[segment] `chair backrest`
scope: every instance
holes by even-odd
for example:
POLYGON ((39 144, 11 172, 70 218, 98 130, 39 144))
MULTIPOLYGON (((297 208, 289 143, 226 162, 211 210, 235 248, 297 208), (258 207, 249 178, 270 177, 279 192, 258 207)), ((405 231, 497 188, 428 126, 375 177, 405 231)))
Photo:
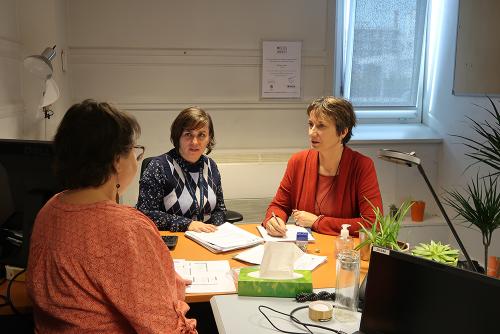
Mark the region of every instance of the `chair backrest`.
POLYGON ((149 164, 155 157, 154 156, 152 157, 147 157, 142 160, 140 175, 140 177, 142 177, 144 172, 148 166, 149 164))

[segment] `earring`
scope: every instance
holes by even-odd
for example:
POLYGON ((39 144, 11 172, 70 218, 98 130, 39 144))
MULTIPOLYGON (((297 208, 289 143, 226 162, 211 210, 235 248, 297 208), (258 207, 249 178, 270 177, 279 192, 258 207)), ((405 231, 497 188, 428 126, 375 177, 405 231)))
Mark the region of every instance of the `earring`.
POLYGON ((118 182, 116 185, 116 191, 117 189, 116 194, 116 203, 120 204, 119 203, 119 196, 118 189, 120 188, 120 184, 118 182))

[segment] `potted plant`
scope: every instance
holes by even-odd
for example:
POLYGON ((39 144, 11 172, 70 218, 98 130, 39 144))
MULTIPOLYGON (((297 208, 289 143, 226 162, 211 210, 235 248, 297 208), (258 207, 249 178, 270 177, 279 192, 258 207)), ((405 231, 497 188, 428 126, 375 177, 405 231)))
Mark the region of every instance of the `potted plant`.
POLYGON ((496 228, 500 227, 500 192, 498 188, 498 177, 489 176, 481 178, 477 175, 466 187, 463 194, 456 190, 452 190, 446 191, 447 195, 444 199, 445 203, 454 209, 457 214, 457 217, 461 218, 463 222, 470 223, 469 227, 473 225, 477 227, 482 232, 482 240, 484 248, 484 263, 486 267, 488 256, 488 249, 491 243, 492 235, 496 228))
POLYGON ((465 155, 472 158, 473 162, 466 168, 469 168, 476 164, 483 164, 490 167, 493 171, 484 176, 480 176, 478 171, 475 178, 464 189, 463 194, 456 190, 447 190, 445 200, 446 204, 453 208, 456 213, 456 217, 460 217, 463 221, 475 226, 481 231, 484 250, 485 260, 484 264, 487 265, 488 253, 488 248, 490 245, 493 232, 500 226, 500 194, 497 188, 498 178, 500 175, 500 114, 495 104, 491 98, 487 97, 491 105, 492 110, 482 106, 475 105, 487 111, 492 120, 480 122, 474 120, 468 116, 472 128, 479 139, 470 138, 462 135, 452 135, 465 141, 462 143, 471 150, 465 155))
POLYGON ((394 214, 389 213, 384 216, 379 208, 374 206, 369 202, 375 214, 375 221, 370 228, 367 228, 361 224, 360 233, 364 233, 364 240, 360 244, 355 247, 356 251, 367 245, 374 245, 389 248, 400 251, 408 249, 408 245, 397 240, 401 224, 405 216, 408 212, 412 204, 411 200, 405 200, 394 214))
POLYGON ((421 257, 441 263, 447 264, 453 266, 457 266, 459 253, 458 249, 453 248, 447 244, 445 245, 438 241, 437 243, 432 240, 429 244, 421 243, 412 250, 413 255, 421 257))
MULTIPOLYGON (((412 205, 412 201, 408 200, 404 201, 396 212, 390 212, 384 216, 379 208, 374 206, 369 200, 365 198, 367 200, 375 214, 375 220, 370 228, 367 228, 360 223, 360 238, 363 233, 364 240, 359 243, 355 248, 355 250, 361 250, 361 257, 363 260, 363 249, 367 249, 366 260, 368 260, 371 252, 371 246, 374 245, 393 249, 399 251, 406 251, 409 249, 409 245, 398 241, 399 231, 404 218, 408 212, 412 205)), ((367 279, 366 275, 360 286, 359 293, 360 299, 364 299, 364 295, 367 279)))

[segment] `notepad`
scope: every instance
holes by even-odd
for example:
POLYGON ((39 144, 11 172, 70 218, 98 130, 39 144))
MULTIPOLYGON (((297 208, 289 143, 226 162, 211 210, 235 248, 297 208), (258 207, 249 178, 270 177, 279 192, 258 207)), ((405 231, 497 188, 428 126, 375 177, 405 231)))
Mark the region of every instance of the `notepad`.
MULTIPOLYGON (((294 270, 308 270, 312 271, 318 266, 327 260, 327 256, 321 256, 305 253, 301 257, 296 260, 294 264, 294 270)), ((249 249, 237 254, 234 258, 238 260, 253 264, 261 264, 264 252, 264 245, 259 245, 249 249)))
POLYGON ((219 226, 218 226, 216 231, 211 233, 203 232, 197 232, 189 231, 185 232, 186 237, 193 240, 214 253, 219 253, 254 246, 258 244, 263 243, 263 239, 230 223, 225 223, 219 226))
POLYGON ((188 261, 181 259, 174 259, 174 264, 175 270, 182 278, 190 280, 192 283, 186 287, 186 293, 211 293, 236 292, 236 289, 228 260, 210 261, 188 261))
POLYGON ((266 242, 270 241, 274 241, 278 242, 283 241, 296 241, 296 238, 297 232, 307 232, 308 234, 308 240, 310 243, 315 241, 314 237, 312 235, 306 228, 299 226, 291 224, 287 224, 286 226, 287 230, 286 235, 285 237, 274 237, 269 235, 264 227, 260 226, 257 226, 258 231, 266 242))

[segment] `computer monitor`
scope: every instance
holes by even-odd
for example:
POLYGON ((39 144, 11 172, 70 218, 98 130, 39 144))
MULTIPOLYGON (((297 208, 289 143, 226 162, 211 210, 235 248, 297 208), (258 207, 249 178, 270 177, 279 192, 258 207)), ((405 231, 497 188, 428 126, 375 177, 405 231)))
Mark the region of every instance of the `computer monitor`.
POLYGON ((370 261, 364 305, 359 333, 373 334, 406 333, 412 334, 455 333, 499 333, 500 287, 500 280, 480 274, 399 252, 377 247, 373 247, 370 261))
POLYGON ((26 267, 29 250, 29 240, 36 215, 49 198, 62 189, 56 179, 53 172, 53 155, 52 142, 44 141, 22 140, 0 139, 0 263, 22 267, 26 267))

